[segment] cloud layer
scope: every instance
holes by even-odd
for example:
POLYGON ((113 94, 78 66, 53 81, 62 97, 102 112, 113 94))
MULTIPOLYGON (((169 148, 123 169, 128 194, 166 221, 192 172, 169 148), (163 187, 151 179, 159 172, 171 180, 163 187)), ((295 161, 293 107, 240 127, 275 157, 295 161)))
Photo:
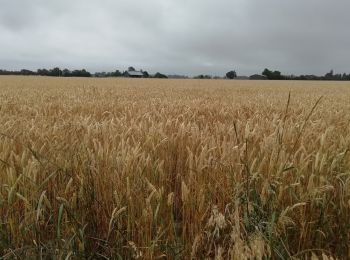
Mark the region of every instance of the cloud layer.
POLYGON ((191 75, 206 74, 223 75, 227 70, 236 69, 240 75, 260 72, 266 67, 278 69, 287 74, 313 73, 322 74, 334 68, 337 72, 350 72, 350 14, 350 1, 346 0, 323 1, 317 0, 295 0, 291 1, 271 0, 158 0, 138 1, 114 0, 95 1, 91 0, 59 1, 31 0, 0 0, 0 68, 11 69, 49 67, 56 66, 74 68, 86 68, 92 71, 123 69, 131 65, 154 72, 174 73, 191 75))

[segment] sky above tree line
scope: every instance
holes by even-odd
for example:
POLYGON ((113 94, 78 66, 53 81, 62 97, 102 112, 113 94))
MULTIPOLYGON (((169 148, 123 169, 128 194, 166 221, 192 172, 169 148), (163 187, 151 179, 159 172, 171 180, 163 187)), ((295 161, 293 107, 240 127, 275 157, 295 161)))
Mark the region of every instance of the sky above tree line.
POLYGON ((58 1, 36 0, 0 0, 0 69, 33 69, 58 66, 74 69, 85 68, 90 71, 109 71, 117 69, 122 70, 129 66, 154 72, 159 71, 163 73, 193 75, 200 74, 223 75, 228 71, 234 69, 241 75, 260 73, 264 68, 277 69, 286 74, 317 74, 322 75, 332 69, 340 73, 350 73, 350 0, 292 0, 149 0, 145 1, 107 0, 100 1, 90 0, 62 0, 58 1))

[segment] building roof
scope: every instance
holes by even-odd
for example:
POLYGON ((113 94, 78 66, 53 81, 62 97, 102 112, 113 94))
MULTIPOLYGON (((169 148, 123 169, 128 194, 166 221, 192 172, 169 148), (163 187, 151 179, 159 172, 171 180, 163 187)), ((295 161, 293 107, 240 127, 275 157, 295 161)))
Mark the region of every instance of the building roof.
POLYGON ((252 75, 248 78, 253 79, 266 79, 268 78, 264 75, 255 74, 253 75, 252 75))
POLYGON ((143 73, 140 71, 127 71, 127 73, 131 76, 143 76, 143 73))
POLYGON ((239 80, 247 80, 250 78, 247 76, 238 76, 234 79, 239 80))

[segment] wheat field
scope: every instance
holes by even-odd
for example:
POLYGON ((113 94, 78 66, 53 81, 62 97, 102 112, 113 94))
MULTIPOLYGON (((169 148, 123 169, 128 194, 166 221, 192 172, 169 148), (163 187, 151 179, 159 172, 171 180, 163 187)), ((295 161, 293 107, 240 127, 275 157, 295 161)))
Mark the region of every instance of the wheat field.
POLYGON ((95 79, 28 77, 5 77, 0 77, 0 255, 5 259, 347 259, 350 255, 350 84, 341 82, 264 81, 120 79, 95 79))

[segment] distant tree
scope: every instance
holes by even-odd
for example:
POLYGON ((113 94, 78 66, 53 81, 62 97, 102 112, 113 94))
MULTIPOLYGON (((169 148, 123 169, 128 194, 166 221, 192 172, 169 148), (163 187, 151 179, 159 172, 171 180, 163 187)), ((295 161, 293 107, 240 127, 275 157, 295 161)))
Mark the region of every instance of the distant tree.
POLYGON ((149 73, 146 71, 141 72, 143 73, 143 77, 145 78, 149 78, 149 73))
POLYGON ((84 69, 80 70, 75 70, 71 72, 71 76, 76 77, 91 77, 91 73, 87 71, 84 69))
POLYGON ((334 78, 334 73, 333 69, 331 70, 329 71, 331 72, 326 73, 324 77, 326 81, 327 80, 333 80, 334 78))
POLYGON ((273 72, 270 70, 266 68, 265 68, 263 72, 262 71, 262 75, 266 76, 268 79, 272 79, 273 72))
POLYGON ((331 71, 327 73, 326 72, 325 77, 333 77, 334 73, 334 72, 333 68, 332 70, 329 70, 331 71))
POLYGON ((231 79, 233 79, 237 77, 237 75, 236 71, 230 71, 226 73, 226 78, 231 79))
POLYGON ((278 80, 279 79, 283 79, 284 75, 283 77, 280 71, 274 71, 272 75, 273 75, 273 78, 272 79, 278 80))
POLYGON ((135 68, 131 66, 129 68, 128 66, 128 71, 135 71, 135 68))
POLYGON ((65 77, 70 77, 71 76, 71 72, 67 69, 66 68, 62 70, 62 76, 65 77))
POLYGON ((63 73, 62 72, 58 67, 56 67, 54 68, 49 71, 49 75, 52 76, 59 76, 63 73))
POLYGON ((97 72, 93 75, 96 77, 106 77, 107 75, 107 73, 103 71, 104 72, 97 72))
POLYGON ((117 77, 121 77, 122 75, 122 73, 118 70, 116 70, 113 74, 113 76, 117 77))
POLYGON ((20 72, 21 75, 35 75, 36 73, 30 70, 22 69, 20 72))
POLYGON ((337 80, 338 81, 342 80, 342 75, 340 74, 336 74, 333 76, 333 80, 337 80))
POLYGON ((167 78, 167 76, 158 72, 154 75, 154 78, 167 78))
POLYGON ((81 73, 82 77, 91 77, 91 73, 84 69, 82 69, 81 73))
POLYGON ((37 72, 38 75, 45 76, 49 76, 49 71, 46 69, 38 69, 37 72))
POLYGON ((209 75, 201 75, 203 74, 196 76, 193 78, 198 79, 210 79, 213 77, 209 75))
POLYGON ((263 72, 262 71, 262 75, 265 75, 268 79, 273 80, 279 80, 286 79, 287 77, 283 75, 282 75, 280 71, 272 71, 266 68, 265 68, 263 72))

